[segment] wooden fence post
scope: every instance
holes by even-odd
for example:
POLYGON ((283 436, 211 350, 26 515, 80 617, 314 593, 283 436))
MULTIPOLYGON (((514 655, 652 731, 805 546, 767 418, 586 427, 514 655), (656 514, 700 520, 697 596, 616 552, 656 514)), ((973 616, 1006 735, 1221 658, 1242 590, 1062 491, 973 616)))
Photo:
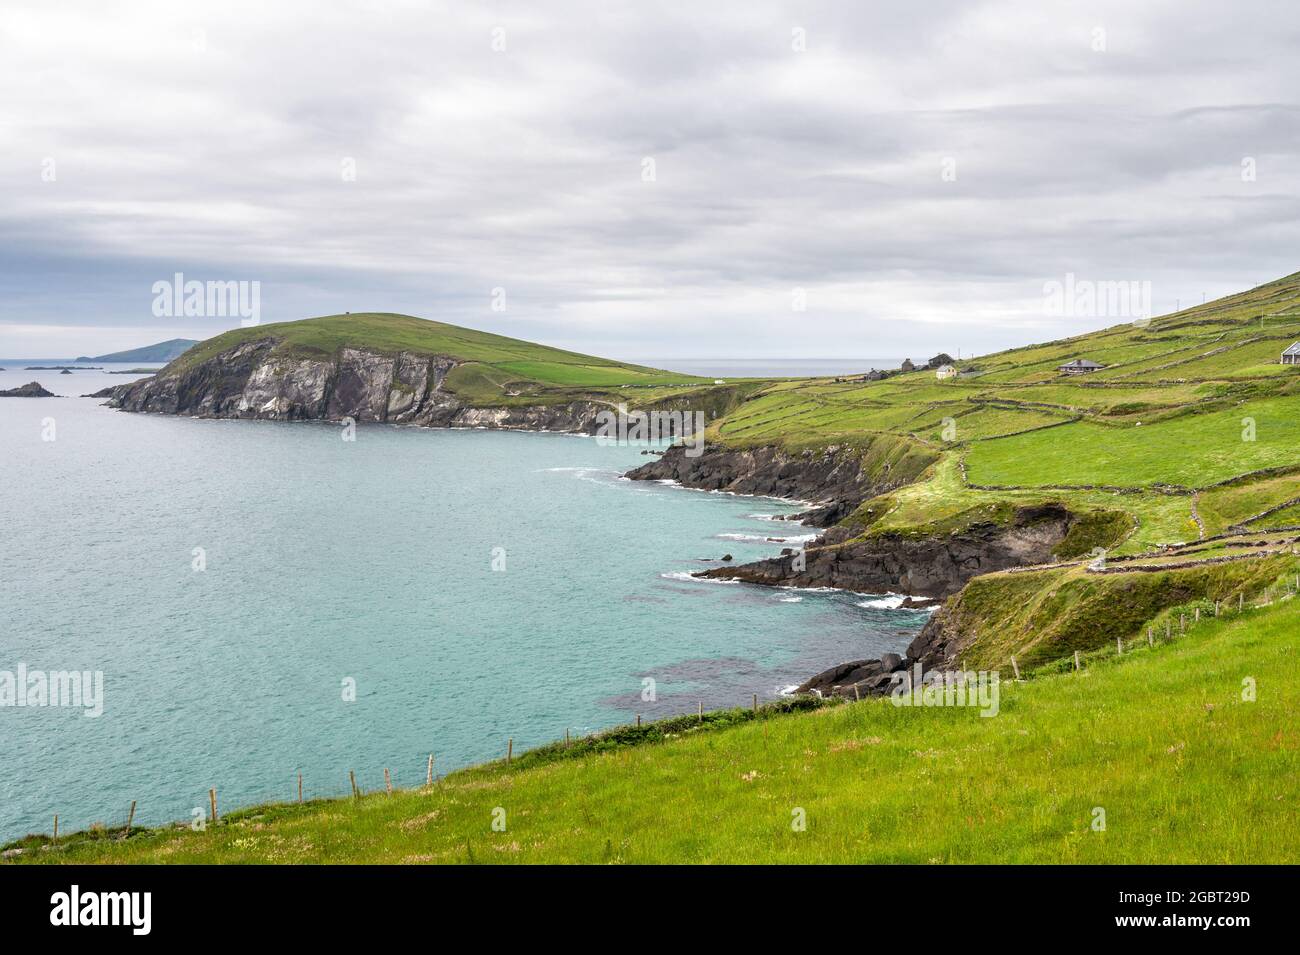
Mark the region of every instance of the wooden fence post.
POLYGON ((1010 659, 1014 674, 1015 681, 1020 681, 1021 677, 1017 662, 1013 654, 1010 659))
POLYGON ((1148 642, 1149 646, 1154 647, 1153 629, 1151 626, 1148 626, 1148 642))
POLYGON ((638 712, 636 715, 636 726, 638 729, 641 728, 641 716, 638 712))
POLYGON ((354 798, 359 798, 360 793, 356 783, 354 770, 350 770, 349 774, 352 792, 354 798))
POLYGON ((393 791, 392 788, 390 772, 388 767, 385 767, 384 771, 384 775, 387 794, 391 796, 393 791))
POLYGON ((753 699, 752 708, 754 713, 757 714, 758 709, 757 694, 753 693, 753 699))
POLYGON ((698 719, 702 724, 703 718, 702 701, 697 703, 698 719))
POLYGON ((433 779, 433 767, 434 757, 431 753, 428 758, 426 786, 431 786, 433 779))
POLYGON ((1123 650, 1122 645, 1122 638, 1118 637, 1116 638, 1117 650, 1117 656, 1122 654, 1123 650))
POLYGON ((566 726, 565 737, 565 747, 567 750, 570 746, 570 730, 566 726))
POLYGON ((54 814, 53 831, 53 840, 57 841, 58 835, 58 813, 54 814))
POLYGON ((855 702, 860 702, 859 684, 855 682, 853 685, 853 687, 855 702))
POLYGON ((214 824, 218 821, 217 802, 216 792, 215 788, 210 788, 209 792, 211 813, 211 820, 214 824))
POLYGON ((129 837, 137 801, 133 800, 130 807, 126 828, 126 836, 129 837))
POLYGON ((1080 660, 1079 651, 1075 650, 1074 653, 1074 668, 1077 672, 1080 668, 1080 660))
POLYGON ((507 760, 507 764, 511 763, 512 758, 513 744, 513 738, 508 738, 507 760))
POLYGON ((297 781, 298 785, 298 802, 301 804, 303 800, 302 773, 299 773, 297 781))

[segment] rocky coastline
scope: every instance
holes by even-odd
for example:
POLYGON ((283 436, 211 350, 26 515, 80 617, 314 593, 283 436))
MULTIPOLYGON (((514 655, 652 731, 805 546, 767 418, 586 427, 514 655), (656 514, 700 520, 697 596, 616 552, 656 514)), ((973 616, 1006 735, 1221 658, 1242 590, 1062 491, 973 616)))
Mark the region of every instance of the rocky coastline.
POLYGON ((460 362, 453 358, 406 353, 384 354, 346 347, 335 357, 293 357, 275 353, 278 342, 270 338, 242 343, 190 367, 102 390, 91 397, 106 397, 110 406, 127 411, 207 417, 289 421, 321 420, 403 424, 437 428, 475 428, 592 433, 609 406, 591 399, 558 403, 473 407, 443 387, 447 376, 460 362))
MULTIPOLYGON (((1009 525, 977 524, 940 538, 888 533, 866 537, 840 523, 864 501, 911 482, 916 474, 871 460, 861 446, 843 445, 793 451, 771 445, 745 448, 708 445, 701 454, 676 444, 626 475, 633 480, 672 480, 686 487, 808 502, 809 509, 791 519, 826 531, 800 551, 786 548, 780 557, 700 571, 696 576, 776 586, 828 587, 872 593, 900 593, 917 602, 943 600, 978 574, 1046 561, 1070 528, 1071 515, 1062 508, 1023 508, 1009 525)), ((407 353, 385 354, 347 347, 332 357, 285 356, 272 338, 240 343, 201 362, 95 393, 111 406, 125 411, 206 417, 288 421, 354 421, 418 426, 593 433, 609 404, 589 399, 549 404, 513 404, 476 408, 443 386, 458 362, 454 358, 407 353)), ((882 659, 852 661, 817 676, 800 688, 808 692, 869 695, 883 691, 895 654, 882 659)), ((941 607, 897 664, 936 666, 954 643, 950 634, 940 639, 941 607)))
POLYGON ((860 450, 846 446, 791 452, 772 446, 738 449, 715 445, 705 447, 702 453, 692 456, 684 446, 676 445, 669 448, 655 460, 628 472, 626 476, 634 480, 672 480, 689 488, 780 498, 811 503, 811 509, 793 518, 813 527, 829 527, 851 513, 862 501, 895 488, 900 482, 872 475, 864 465, 860 450))
POLYGON ((957 657, 961 636, 947 628, 943 603, 976 575, 1050 562, 1055 549, 1069 532, 1076 516, 1059 504, 1017 508, 1009 522, 976 522, 958 531, 934 536, 889 532, 864 536, 858 529, 836 523, 864 501, 897 486, 872 475, 863 465, 860 451, 846 448, 790 453, 771 446, 742 450, 713 447, 692 459, 676 446, 656 460, 627 473, 633 480, 674 480, 687 487, 818 502, 811 511, 795 516, 808 525, 828 528, 802 550, 784 548, 780 556, 734 566, 721 566, 695 573, 697 577, 783 587, 833 588, 866 593, 906 594, 905 606, 917 609, 932 608, 935 612, 903 654, 885 654, 879 659, 859 659, 840 664, 814 676, 794 691, 856 698, 886 694, 893 685, 892 674, 901 670, 924 673, 943 669, 957 657))

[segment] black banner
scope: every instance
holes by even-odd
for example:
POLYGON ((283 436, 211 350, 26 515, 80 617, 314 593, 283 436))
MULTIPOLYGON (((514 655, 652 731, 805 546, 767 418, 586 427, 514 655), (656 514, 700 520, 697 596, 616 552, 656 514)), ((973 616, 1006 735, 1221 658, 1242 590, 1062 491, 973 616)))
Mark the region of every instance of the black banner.
POLYGON ((728 938, 757 937, 775 943, 808 935, 830 942, 837 937, 924 937, 934 932, 958 938, 991 930, 1051 930, 1068 938, 1127 935, 1180 937, 1198 934, 1226 942, 1262 928, 1280 932, 1295 920, 1286 914, 1295 868, 1163 867, 1063 868, 1041 867, 354 867, 57 867, 0 865, 0 910, 7 944, 35 936, 113 937, 124 942, 210 942, 223 939, 396 942, 409 933, 476 927, 504 935, 571 917, 585 925, 616 924, 654 934, 687 916, 725 925, 728 938))

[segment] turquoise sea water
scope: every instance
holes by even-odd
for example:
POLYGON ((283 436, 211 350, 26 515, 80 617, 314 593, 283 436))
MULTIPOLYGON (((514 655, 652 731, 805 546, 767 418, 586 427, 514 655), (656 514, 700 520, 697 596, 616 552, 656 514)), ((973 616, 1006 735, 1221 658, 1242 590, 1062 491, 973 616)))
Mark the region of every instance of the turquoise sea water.
MULTIPOLYGON (((386 766, 399 786, 422 784, 429 752, 440 772, 502 755, 511 736, 516 750, 631 720, 768 698, 835 662, 902 649, 925 620, 920 613, 875 607, 866 595, 788 591, 683 579, 726 552, 743 561, 775 553, 785 544, 763 538, 808 535, 811 529, 761 518, 799 509, 791 504, 623 480, 620 473, 647 460, 636 447, 600 447, 591 439, 562 435, 361 427, 350 444, 336 425, 194 420, 113 412, 90 398, 0 399, 0 669, 102 670, 105 712, 89 719, 78 708, 0 708, 0 840, 48 829, 56 811, 63 830, 123 822, 132 799, 142 824, 188 818, 214 785, 225 808, 294 796, 299 771, 308 796, 346 793, 351 769, 364 789, 381 788, 386 766), (645 678, 656 680, 657 702, 641 699, 645 678), (342 699, 348 679, 356 681, 356 702, 342 699), (207 569, 195 570, 195 548, 202 548, 207 569)), ((131 379, 97 372, 36 373, 1 362, 0 389, 37 379, 57 393, 76 395, 131 379)))

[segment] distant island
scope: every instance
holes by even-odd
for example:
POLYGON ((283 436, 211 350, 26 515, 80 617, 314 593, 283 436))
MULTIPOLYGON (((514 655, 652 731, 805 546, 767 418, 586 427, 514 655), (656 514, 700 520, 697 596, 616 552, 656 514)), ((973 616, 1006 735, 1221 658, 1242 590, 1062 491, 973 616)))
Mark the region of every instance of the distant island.
POLYGON ((142 347, 91 357, 83 356, 76 359, 77 362, 170 362, 198 343, 196 340, 177 338, 142 347))
POLYGON ((0 390, 0 397, 55 397, 54 394, 46 390, 37 382, 34 381, 12 389, 4 390, 0 390))

